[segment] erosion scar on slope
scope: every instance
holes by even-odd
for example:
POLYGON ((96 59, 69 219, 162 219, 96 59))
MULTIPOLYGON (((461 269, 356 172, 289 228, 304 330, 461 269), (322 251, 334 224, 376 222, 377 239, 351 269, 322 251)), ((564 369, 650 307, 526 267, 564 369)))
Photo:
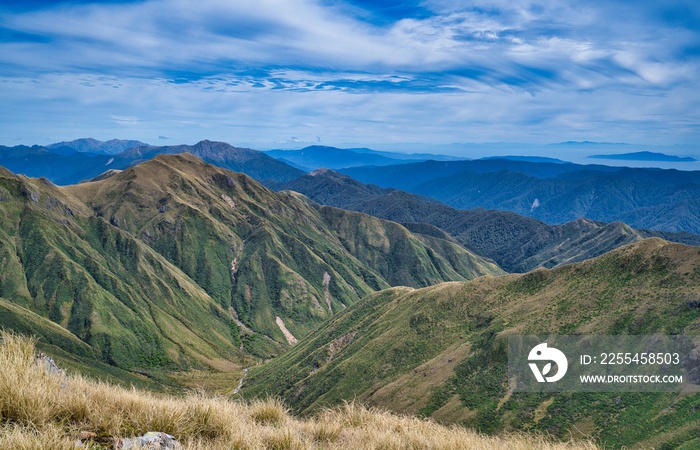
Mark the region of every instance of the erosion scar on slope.
POLYGON ((289 345, 295 345, 298 341, 286 327, 286 326, 283 321, 279 316, 276 316, 276 323, 284 335, 289 345))
POLYGON ((324 271, 323 278, 324 296, 328 306, 329 312, 333 313, 332 308, 331 297, 330 295, 329 286, 331 279, 331 275, 326 271, 324 271))

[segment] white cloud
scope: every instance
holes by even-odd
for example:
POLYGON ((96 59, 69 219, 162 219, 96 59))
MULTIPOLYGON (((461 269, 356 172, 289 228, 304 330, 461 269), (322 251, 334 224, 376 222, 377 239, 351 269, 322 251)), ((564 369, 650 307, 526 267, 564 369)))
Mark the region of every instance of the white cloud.
POLYGON ((188 136, 254 141, 257 134, 279 140, 295 135, 324 136, 324 141, 355 140, 362 135, 369 141, 413 141, 443 139, 448 141, 601 139, 606 140, 690 141, 700 139, 700 131, 693 121, 698 118, 698 59, 680 59, 675 52, 698 37, 691 31, 676 31, 672 24, 649 26, 638 13, 627 20, 610 20, 610 9, 630 10, 617 4, 546 1, 428 1, 424 4, 437 13, 433 17, 403 19, 381 26, 363 22, 312 0, 259 0, 253 3, 218 0, 151 0, 124 4, 75 4, 19 14, 5 13, 0 19, 6 28, 44 36, 46 41, 0 43, 1 103, 13 112, 1 112, 0 139, 7 140, 25 126, 23 136, 42 125, 54 134, 90 135, 115 126, 128 127, 138 139, 155 141, 163 132, 174 140, 189 141, 188 136), (183 84, 168 82, 183 75, 183 84))

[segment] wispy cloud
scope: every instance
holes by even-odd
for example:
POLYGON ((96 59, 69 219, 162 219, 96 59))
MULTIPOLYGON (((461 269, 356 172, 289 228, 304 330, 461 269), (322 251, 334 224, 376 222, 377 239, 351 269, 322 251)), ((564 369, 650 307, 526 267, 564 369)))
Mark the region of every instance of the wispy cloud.
POLYGON ((42 127, 86 133, 116 125, 142 140, 155 139, 165 131, 175 140, 185 133, 234 141, 243 134, 265 136, 271 140, 290 135, 328 136, 324 141, 372 139, 376 141, 459 141, 496 139, 537 140, 602 139, 612 141, 698 142, 699 138, 700 8, 692 2, 609 1, 585 2, 494 0, 402 2, 401 7, 377 7, 370 1, 262 0, 241 3, 222 0, 147 0, 139 2, 72 3, 52 2, 19 9, 0 7, 0 100, 16 113, 1 113, 0 140, 12 140, 20 127, 26 137, 43 120, 42 127), (82 123, 86 129, 76 130, 75 123, 82 123))

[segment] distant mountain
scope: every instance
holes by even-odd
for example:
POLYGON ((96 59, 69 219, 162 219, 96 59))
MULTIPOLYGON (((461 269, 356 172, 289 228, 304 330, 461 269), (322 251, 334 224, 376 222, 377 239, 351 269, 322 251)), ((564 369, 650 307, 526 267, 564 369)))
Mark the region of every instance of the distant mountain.
POLYGON ((20 146, 10 147, 0 146, 0 166, 4 167, 15 173, 23 174, 30 177, 44 177, 59 185, 72 184, 94 177, 107 170, 106 164, 110 161, 110 156, 79 152, 63 153, 56 153, 39 146, 20 146))
POLYGON ((603 146, 607 147, 608 146, 621 147, 623 146, 628 147, 632 144, 625 143, 605 142, 587 141, 568 141, 556 143, 548 144, 551 146, 603 146))
POLYGON ((313 170, 321 167, 334 168, 352 167, 369 165, 374 166, 379 166, 395 164, 401 160, 379 155, 372 153, 359 153, 351 150, 325 146, 310 146, 299 150, 275 150, 265 151, 264 153, 275 158, 290 162, 307 170, 313 170))
POLYGON ((639 152, 636 152, 617 154, 591 155, 586 158, 630 161, 645 161, 668 162, 693 162, 698 160, 691 157, 682 157, 661 153, 646 151, 639 152))
POLYGON ((382 167, 363 167, 347 168, 339 171, 363 183, 374 184, 384 187, 391 187, 411 191, 418 186, 435 179, 452 176, 460 173, 487 174, 503 171, 521 173, 541 179, 554 178, 570 172, 576 172, 584 169, 599 172, 615 172, 621 168, 601 165, 580 165, 572 163, 536 162, 497 158, 493 159, 486 159, 462 161, 430 161, 406 163, 382 167))
POLYGON ((700 263, 698 248, 669 243, 655 238, 622 247, 597 258, 551 270, 541 269, 525 274, 482 278, 464 283, 448 283, 417 290, 401 287, 375 293, 348 308, 290 350, 261 367, 251 369, 241 392, 248 398, 272 396, 282 398, 295 411, 308 414, 355 398, 363 404, 389 409, 403 414, 420 415, 445 423, 457 423, 487 433, 534 431, 564 439, 579 438, 593 439, 606 448, 696 448, 700 434, 700 412, 696 393, 514 393, 509 387, 507 345, 509 335, 583 334, 588 335, 639 334, 695 334, 700 326, 697 279, 700 263))
POLYGON ((441 154, 429 153, 422 153, 418 152, 412 153, 407 153, 399 151, 381 151, 363 147, 358 148, 349 148, 347 149, 359 153, 370 153, 404 161, 426 161, 430 160, 439 161, 452 161, 467 160, 471 158, 453 156, 441 154))
MULTIPOLYGON (((159 147, 144 145, 133 147, 114 156, 83 152, 59 152, 51 151, 44 147, 35 146, 31 147, 24 146, 8 147, 0 146, 0 165, 14 172, 34 177, 45 177, 59 185, 73 184, 92 179, 110 170, 122 170, 150 159, 159 154, 174 154, 184 152, 189 152, 220 167, 245 173, 262 182, 286 181, 303 175, 304 171, 295 168, 255 150, 235 147, 223 142, 215 142, 204 140, 192 146, 184 145, 159 147)), ((117 141, 123 143, 136 141, 117 141)), ((95 141, 87 139, 79 141, 95 141)))
POLYGON ((225 169, 244 173, 260 181, 287 181, 303 175, 303 171, 292 167, 265 154, 254 149, 234 147, 227 143, 204 140, 194 145, 159 146, 146 146, 134 147, 115 156, 113 161, 109 162, 106 168, 123 169, 151 159, 157 155, 166 154, 190 153, 212 164, 225 169))
POLYGON ((337 169, 361 166, 382 166, 398 164, 404 161, 447 160, 460 160, 457 158, 443 155, 421 154, 408 154, 377 151, 365 148, 354 148, 344 149, 333 147, 316 145, 307 147, 300 150, 271 150, 263 152, 273 157, 309 171, 321 168, 337 169))
POLYGON ((538 267, 552 268, 562 264, 585 260, 602 254, 617 247, 649 237, 655 236, 692 245, 700 245, 700 235, 685 233, 665 233, 646 230, 635 230, 620 222, 607 224, 586 219, 580 219, 561 225, 550 225, 535 219, 503 211, 479 209, 457 210, 428 197, 362 183, 347 176, 327 169, 321 169, 289 182, 276 185, 276 189, 287 189, 297 191, 320 203, 362 212, 401 223, 413 230, 419 227, 418 223, 426 223, 439 228, 453 237, 461 244, 478 254, 492 259, 508 272, 525 272, 538 267))
POLYGON ((456 208, 465 209, 480 208, 505 210, 532 217, 554 225, 582 218, 606 222, 622 221, 636 228, 647 228, 666 231, 700 233, 700 171, 687 171, 652 169, 638 169, 590 165, 540 163, 504 160, 481 160, 477 161, 403 164, 380 168, 366 167, 345 169, 341 171, 362 182, 395 187, 434 198, 456 208))
POLYGON ((143 146, 148 144, 135 140, 125 140, 113 139, 105 142, 89 138, 82 138, 71 141, 63 141, 45 146, 45 148, 53 152, 65 154, 72 152, 77 152, 92 153, 108 155, 114 155, 122 152, 132 147, 139 146, 143 146))
POLYGON ((505 171, 494 173, 476 174, 472 172, 464 172, 440 179, 432 180, 414 188, 413 192, 433 197, 457 208, 473 208, 480 207, 505 210, 536 218, 551 224, 559 224, 582 218, 607 222, 622 221, 636 228, 646 228, 677 232, 682 231, 700 233, 700 172, 683 172, 672 170, 622 168, 614 172, 587 171, 566 173, 556 178, 541 179, 521 173, 505 171))
POLYGON ((512 160, 514 161, 537 162, 550 163, 563 164, 569 162, 560 159, 548 157, 534 156, 527 156, 509 155, 504 156, 494 156, 479 158, 483 160, 498 159, 512 160))

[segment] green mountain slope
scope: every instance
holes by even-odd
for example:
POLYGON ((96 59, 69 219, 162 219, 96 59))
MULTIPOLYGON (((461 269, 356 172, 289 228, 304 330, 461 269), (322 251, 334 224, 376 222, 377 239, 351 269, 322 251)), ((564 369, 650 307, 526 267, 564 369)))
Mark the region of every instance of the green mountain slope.
POLYGON ((488 262, 468 251, 445 235, 432 236, 419 229, 412 232, 398 223, 385 221, 365 214, 324 206, 319 209, 319 213, 325 222, 336 232, 343 247, 365 264, 374 268, 393 286, 399 285, 413 287, 433 285, 443 280, 464 280, 486 275, 494 275, 502 273, 495 264, 488 262))
POLYGON ((162 390, 164 386, 152 379, 142 374, 129 371, 100 361, 91 346, 79 339, 69 331, 49 319, 7 300, 0 298, 0 314, 3 329, 9 330, 26 335, 38 337, 37 348, 55 358, 61 368, 76 370, 84 374, 88 374, 112 382, 123 383, 155 390, 162 390))
POLYGON ((102 181, 71 186, 67 190, 84 201, 100 216, 119 228, 139 238, 182 270, 247 328, 273 339, 252 342, 249 335, 244 336, 248 348, 262 355, 277 353, 287 341, 277 316, 295 337, 303 336, 333 314, 372 291, 398 284, 420 287, 442 281, 468 279, 476 275, 501 273, 498 267, 475 256, 464 249, 415 236, 399 225, 360 214, 322 208, 297 194, 285 193, 276 194, 244 175, 226 171, 188 155, 163 155, 102 181), (341 242, 349 234, 368 244, 356 246, 341 242), (373 242, 388 236, 389 246, 373 242), (403 279, 395 275, 409 272, 403 279))
POLYGON ((280 396, 298 411, 308 412, 352 398, 399 412, 425 415, 449 423, 460 423, 487 432, 515 430, 539 430, 561 437, 592 437, 611 447, 629 446, 670 448, 692 440, 700 433, 700 397, 696 394, 575 393, 543 394, 510 392, 507 376, 507 336, 513 334, 699 334, 700 314, 697 299, 700 294, 700 249, 652 238, 617 249, 597 258, 551 270, 541 269, 522 275, 480 278, 467 283, 448 283, 417 290, 403 287, 380 291, 351 306, 285 354, 250 372, 243 390, 245 396, 272 395, 280 396))
MULTIPOLYGON (((72 340, 58 339, 48 342, 83 357, 87 347, 98 360, 132 371, 155 369, 179 369, 225 365, 239 357, 239 338, 235 323, 223 308, 181 271, 160 255, 129 234, 93 215, 87 207, 61 189, 42 179, 36 180, 14 175, 3 169, 0 173, 0 255, 2 267, 0 274, 0 296, 17 306, 58 324, 88 346, 75 347, 72 340)), ((10 318, 22 315, 16 312, 3 316, 0 325, 16 328, 10 318)), ((25 313, 23 320, 31 322, 25 313)))

